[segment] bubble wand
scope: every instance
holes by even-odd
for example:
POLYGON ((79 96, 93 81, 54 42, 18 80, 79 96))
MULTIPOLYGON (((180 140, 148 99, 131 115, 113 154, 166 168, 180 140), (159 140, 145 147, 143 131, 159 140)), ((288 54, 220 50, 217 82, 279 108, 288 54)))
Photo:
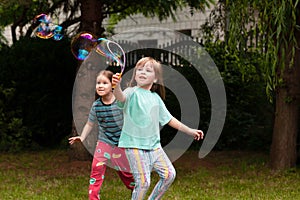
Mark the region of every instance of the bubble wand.
POLYGON ((103 56, 108 57, 117 62, 117 65, 119 65, 121 69, 119 77, 120 79, 124 71, 126 64, 126 55, 122 47, 117 43, 113 41, 109 40, 105 38, 100 38, 97 40, 102 42, 98 45, 97 44, 96 51, 97 53, 103 56), (106 45, 103 44, 107 43, 106 44, 106 45), (121 52, 121 56, 120 54, 121 52), (121 59, 122 58, 124 59, 121 59))

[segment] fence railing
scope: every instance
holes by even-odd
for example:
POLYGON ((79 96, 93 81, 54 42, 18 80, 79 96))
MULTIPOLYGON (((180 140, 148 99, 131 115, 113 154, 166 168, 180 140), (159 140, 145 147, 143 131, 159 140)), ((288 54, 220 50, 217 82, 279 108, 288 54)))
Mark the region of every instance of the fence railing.
MULTIPOLYGON (((127 41, 119 41, 120 45, 126 49, 130 49, 126 53, 126 67, 133 67, 141 57, 150 56, 154 58, 164 64, 170 65, 174 67, 183 67, 186 63, 185 59, 178 54, 182 54, 190 56, 196 56, 197 52, 194 51, 190 48, 191 42, 195 44, 191 45, 193 46, 197 45, 203 49, 205 45, 203 42, 202 38, 196 38, 196 37, 191 40, 185 41, 180 41, 172 40, 158 45, 154 45, 150 48, 141 46, 142 45, 133 44, 127 41)), ((258 46, 261 40, 260 36, 258 35, 258 31, 250 31, 245 38, 243 42, 239 43, 238 49, 244 52, 248 51, 253 48, 261 48, 262 53, 264 49, 258 46)))

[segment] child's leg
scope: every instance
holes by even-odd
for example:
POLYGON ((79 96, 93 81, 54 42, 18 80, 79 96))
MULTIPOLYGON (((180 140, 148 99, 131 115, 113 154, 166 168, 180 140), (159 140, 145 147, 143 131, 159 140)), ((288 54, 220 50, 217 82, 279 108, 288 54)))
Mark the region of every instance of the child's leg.
POLYGON ((97 145, 94 154, 93 162, 92 162, 90 178, 89 193, 89 199, 92 200, 99 200, 99 194, 102 184, 104 180, 104 176, 106 169, 106 163, 110 156, 110 150, 109 145, 108 147, 106 143, 99 141, 98 140, 97 145))
POLYGON ((125 149, 126 153, 133 175, 135 181, 135 185, 134 189, 132 193, 132 200, 140 200, 144 199, 144 197, 149 188, 150 184, 151 166, 149 154, 149 151, 142 150, 138 149, 125 149))
POLYGON ((173 182, 176 176, 176 172, 174 167, 162 148, 160 148, 153 151, 153 157, 155 157, 154 169, 158 174, 160 176, 160 180, 159 181, 156 185, 148 199, 149 200, 157 200, 161 199, 163 195, 167 190, 173 182))
POLYGON ((114 147, 112 149, 111 163, 112 163, 114 169, 118 171, 117 172, 119 176, 124 184, 128 189, 133 190, 134 188, 134 179, 130 169, 129 163, 125 153, 125 149, 124 148, 114 147))
POLYGON ((124 184, 128 189, 133 190, 135 186, 135 183, 132 173, 127 172, 123 171, 117 171, 118 174, 124 184))

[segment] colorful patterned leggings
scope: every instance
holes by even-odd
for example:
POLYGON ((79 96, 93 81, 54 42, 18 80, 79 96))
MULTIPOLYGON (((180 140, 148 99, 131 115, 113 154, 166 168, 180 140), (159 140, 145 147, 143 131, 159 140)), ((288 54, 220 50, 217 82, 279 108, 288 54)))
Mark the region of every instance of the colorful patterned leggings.
POLYGON ((150 184, 151 172, 153 170, 157 172, 160 178, 160 179, 154 188, 148 199, 149 200, 157 200, 161 199, 163 195, 170 186, 174 180, 176 175, 176 172, 171 162, 165 153, 162 148, 152 150, 130 149, 125 150, 135 181, 135 187, 132 193, 132 200, 140 200, 144 199, 146 193, 149 188, 150 184))
POLYGON ((104 176, 106 169, 107 165, 107 161, 110 160, 113 168, 116 169, 119 176, 125 185, 128 189, 133 190, 134 186, 134 180, 132 175, 130 172, 130 168, 126 157, 125 150, 116 146, 110 145, 102 141, 98 141, 96 147, 92 164, 91 175, 90 174, 89 197, 90 200, 100 200, 99 194, 102 184, 104 180, 104 176))

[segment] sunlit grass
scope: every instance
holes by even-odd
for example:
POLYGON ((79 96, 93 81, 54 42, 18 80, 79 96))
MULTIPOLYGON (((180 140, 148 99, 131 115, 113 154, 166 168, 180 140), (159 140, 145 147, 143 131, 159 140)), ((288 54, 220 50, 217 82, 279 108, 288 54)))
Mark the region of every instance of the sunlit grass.
MULTIPOLYGON (((212 152, 205 158, 201 160, 197 158, 197 152, 189 151, 174 163, 177 172, 177 176, 175 181, 165 195, 163 199, 169 200, 194 200, 205 199, 210 200, 214 199, 219 200, 244 200, 248 199, 261 200, 294 200, 300 199, 300 170, 295 168, 284 172, 275 172, 268 169, 267 162, 267 154, 248 152, 212 152)), ((68 157, 67 151, 59 150, 51 150, 51 151, 19 153, 17 154, 6 154, 2 153, 0 156, 0 199, 27 200, 55 200, 70 199, 74 200, 89 199, 87 194, 91 161, 70 161, 68 157)), ((130 192, 121 182, 114 170, 108 168, 106 176, 101 193, 101 199, 120 200, 130 199, 130 192)), ((157 175, 153 173, 150 191, 158 179, 157 175)))

